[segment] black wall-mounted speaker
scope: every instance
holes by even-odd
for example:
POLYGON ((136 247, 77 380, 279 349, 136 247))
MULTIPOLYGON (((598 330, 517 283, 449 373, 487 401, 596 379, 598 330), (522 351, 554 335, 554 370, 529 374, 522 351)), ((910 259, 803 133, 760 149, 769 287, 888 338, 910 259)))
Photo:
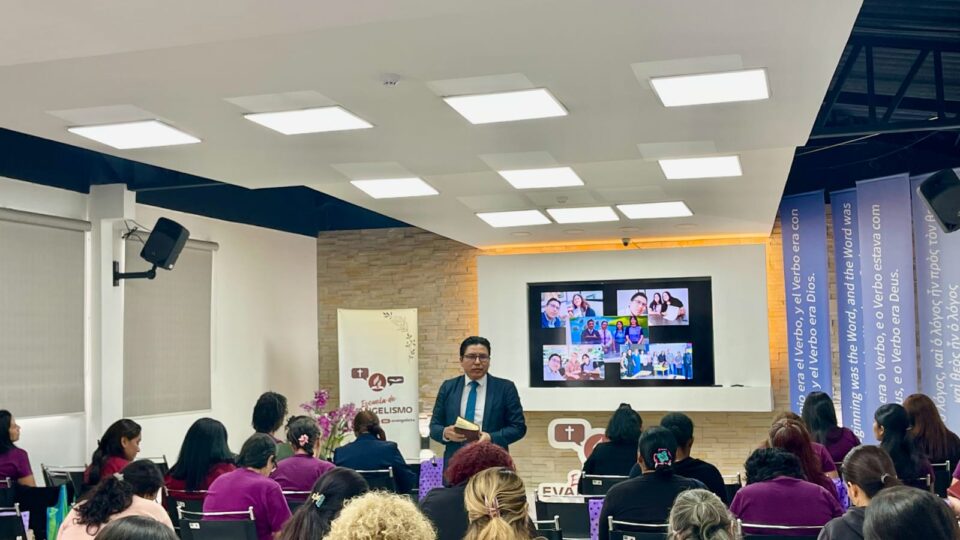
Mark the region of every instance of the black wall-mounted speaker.
POLYGON ((161 217, 157 221, 142 250, 140 256, 148 262, 164 269, 171 270, 174 266, 189 237, 189 231, 179 224, 166 218, 161 217))
POLYGON ((919 185, 919 192, 946 233, 950 233, 960 229, 960 178, 953 169, 946 169, 933 174, 919 185))

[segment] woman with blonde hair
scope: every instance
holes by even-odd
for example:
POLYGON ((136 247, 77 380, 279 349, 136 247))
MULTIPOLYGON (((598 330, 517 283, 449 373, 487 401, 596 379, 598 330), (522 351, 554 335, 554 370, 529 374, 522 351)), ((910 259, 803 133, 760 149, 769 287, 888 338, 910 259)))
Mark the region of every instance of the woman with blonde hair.
POLYGON ((734 540, 739 538, 734 525, 734 520, 727 508, 717 495, 707 490, 701 489, 694 489, 683 492, 676 497, 669 518, 669 540, 734 540))
POLYGON ((528 511, 528 503, 523 482, 515 472, 507 468, 489 468, 475 475, 468 482, 465 493, 465 505, 470 522, 464 540, 532 540, 528 511))
POLYGON ((331 524, 330 532, 323 540, 436 540, 436 532, 428 520, 417 508, 409 497, 380 491, 372 491, 347 501, 339 515, 331 524))

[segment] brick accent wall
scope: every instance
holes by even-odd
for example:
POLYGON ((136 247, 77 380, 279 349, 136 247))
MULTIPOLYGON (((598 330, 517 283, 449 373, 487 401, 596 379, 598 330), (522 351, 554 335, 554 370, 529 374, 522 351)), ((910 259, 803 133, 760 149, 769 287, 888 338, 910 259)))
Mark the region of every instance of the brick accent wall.
MULTIPOLYGON (((431 410, 440 381, 460 373, 457 355, 461 339, 478 331, 476 255, 593 250, 674 248, 762 242, 766 246, 770 353, 775 409, 787 408, 787 359, 780 224, 778 220, 769 238, 720 238, 696 240, 659 240, 625 248, 618 243, 511 247, 482 251, 417 228, 400 228, 322 233, 318 238, 318 285, 320 386, 330 389, 336 403, 338 372, 336 309, 418 308, 419 312, 420 374, 420 401, 422 410, 431 410)), ((691 413, 695 426, 695 456, 715 463, 725 475, 741 471, 743 461, 764 437, 774 413, 729 413, 691 413)), ((594 427, 604 427, 609 413, 527 412, 528 434, 510 450, 528 487, 544 482, 564 482, 568 470, 579 469, 580 463, 573 451, 552 449, 547 442, 547 425, 553 418, 570 417, 586 418, 594 427)), ((664 412, 641 412, 645 425, 656 425, 664 412)))

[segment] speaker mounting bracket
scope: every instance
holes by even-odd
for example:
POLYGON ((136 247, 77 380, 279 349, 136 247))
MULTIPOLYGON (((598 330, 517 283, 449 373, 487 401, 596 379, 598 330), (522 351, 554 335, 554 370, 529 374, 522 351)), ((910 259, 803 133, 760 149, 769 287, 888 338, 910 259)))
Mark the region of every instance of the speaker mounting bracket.
POLYGON ((154 264, 151 269, 147 271, 124 273, 120 272, 120 265, 118 261, 113 261, 113 284, 115 287, 120 285, 120 281, 126 279, 154 279, 156 276, 156 270, 157 266, 154 264))

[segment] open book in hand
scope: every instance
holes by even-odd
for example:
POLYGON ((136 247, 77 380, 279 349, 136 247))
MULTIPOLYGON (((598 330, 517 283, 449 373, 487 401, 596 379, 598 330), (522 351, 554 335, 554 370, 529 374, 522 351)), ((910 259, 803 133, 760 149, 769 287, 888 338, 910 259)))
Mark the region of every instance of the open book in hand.
POLYGON ((464 436, 468 442, 471 442, 479 440, 480 434, 480 426, 461 417, 458 417, 454 425, 454 431, 459 434, 464 436))

